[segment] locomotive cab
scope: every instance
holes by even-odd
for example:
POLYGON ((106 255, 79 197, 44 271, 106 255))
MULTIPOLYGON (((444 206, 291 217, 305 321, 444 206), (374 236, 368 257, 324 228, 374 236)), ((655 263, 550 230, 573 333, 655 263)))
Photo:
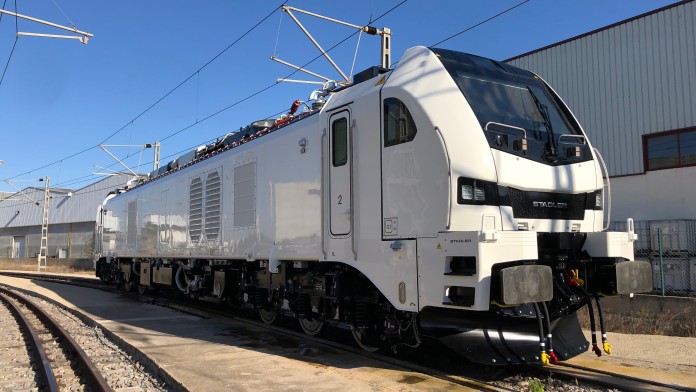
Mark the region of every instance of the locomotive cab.
MULTIPOLYGON (((550 344, 545 336, 556 335, 556 354, 564 360, 588 349, 574 313, 585 305, 592 305, 601 296, 651 291, 652 287, 650 264, 634 261, 632 221, 627 232, 604 232, 604 205, 606 198, 598 151, 594 150, 580 125, 559 96, 536 74, 490 59, 442 49, 411 48, 384 86, 382 95, 420 104, 413 112, 414 142, 414 151, 422 134, 437 142, 449 172, 445 181, 435 175, 429 186, 448 196, 438 212, 424 210, 417 222, 432 222, 437 235, 422 235, 417 239, 418 257, 420 324, 424 332, 433 334, 471 359, 491 363, 521 363, 549 359, 548 349, 538 349, 537 344, 550 344), (548 327, 537 328, 543 321, 548 327)), ((383 193, 385 217, 401 225, 403 215, 407 223, 422 208, 387 188, 383 193)), ((413 167, 420 169, 434 161, 433 154, 415 153, 413 167)))

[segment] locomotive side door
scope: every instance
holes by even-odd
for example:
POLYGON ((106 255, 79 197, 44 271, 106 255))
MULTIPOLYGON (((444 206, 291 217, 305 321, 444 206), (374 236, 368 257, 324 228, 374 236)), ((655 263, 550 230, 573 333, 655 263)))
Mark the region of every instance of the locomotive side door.
POLYGON ((331 237, 342 237, 351 235, 352 217, 352 199, 351 195, 352 179, 352 166, 350 113, 347 109, 331 115, 329 122, 328 132, 329 146, 329 201, 329 225, 331 237))

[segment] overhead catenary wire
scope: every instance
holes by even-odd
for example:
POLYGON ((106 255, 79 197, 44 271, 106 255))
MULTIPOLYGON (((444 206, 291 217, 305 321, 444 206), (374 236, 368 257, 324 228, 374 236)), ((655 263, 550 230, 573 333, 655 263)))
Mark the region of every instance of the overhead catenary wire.
MULTIPOLYGON (((55 186, 63 186, 63 187, 91 181, 102 176, 96 174, 89 174, 60 182, 55 184, 55 186)), ((170 158, 176 157, 201 145, 201 141, 195 144, 160 158, 163 162, 170 158)), ((274 118, 287 112, 287 108, 283 108, 283 109, 267 116, 264 118, 274 118)), ((216 137, 203 142, 204 145, 211 143, 225 136, 229 132, 226 132, 216 137)), ((124 161, 138 154, 139 152, 131 153, 122 158, 124 161)), ((104 168, 108 169, 118 164, 115 162, 104 168)), ((149 161, 141 164, 145 165, 149 165, 153 163, 153 161, 149 161)))
MULTIPOLYGON (((2 84, 13 55, 15 50, 18 39, 18 34, 16 34, 14 42, 6 63, 1 77, 0 78, 0 87, 2 84)), ((16 33, 19 33, 18 32, 18 19, 15 15, 15 21, 16 33)), ((18 14, 16 0, 14 1, 15 5, 15 14, 18 14)), ((5 8, 6 0, 5 1, 3 5, 3 9, 5 8)), ((1 17, 4 14, 0 14, 0 19, 1 17)))
POLYGON ((118 130, 114 132, 101 142, 98 144, 103 144, 120 132, 131 122, 135 121, 145 114, 191 79, 235 45, 268 19, 284 5, 289 0, 285 0, 281 5, 276 8, 260 20, 212 58, 172 89, 139 114, 118 130))
POLYGON ((83 154, 91 150, 98 148, 100 144, 104 144, 113 137, 123 131, 129 124, 138 119, 148 112, 191 79, 235 45, 249 34, 276 12, 289 0, 285 0, 280 6, 276 7, 269 13, 222 50, 214 56, 203 65, 172 89, 166 93, 124 125, 96 144, 85 148, 72 154, 57 160, 25 172, 20 173, 6 179, 13 179, 47 167, 53 166, 63 160, 67 160, 83 154))
MULTIPOLYGON (((151 105, 132 120, 98 144, 84 149, 69 156, 56 161, 17 175, 7 178, 11 179, 54 165, 62 160, 67 160, 96 148, 127 127, 131 122, 136 120, 147 112, 202 70, 215 60, 226 51, 233 46, 271 16, 274 13, 280 9, 279 6, 243 34, 200 68, 186 79, 151 105)), ((274 82, 221 109, 160 139, 160 141, 165 141, 195 126, 220 114, 276 86, 280 82, 274 82)), ((357 30, 349 35, 307 62, 301 67, 304 68, 353 37, 358 32, 357 30)), ((408 0, 402 0, 373 20, 371 22, 376 22, 408 2, 408 0)), ((288 75, 285 79, 289 78, 299 71, 295 70, 288 75)), ((281 6, 288 2, 285 0, 281 6)))
POLYGON ((76 26, 74 23, 60 6, 56 0, 52 0, 55 5, 58 9, 63 15, 74 29, 76 26))
MULTIPOLYGON (((8 0, 4 0, 2 9, 5 9, 7 1, 8 0)), ((0 24, 2 21, 2 19, 4 15, 3 13, 0 13, 0 24)))
POLYGON ((467 32, 488 22, 509 12, 532 0, 524 0, 519 3, 488 18, 480 22, 454 34, 448 37, 429 46, 431 48, 441 44, 462 34, 467 32))
MULTIPOLYGON (((273 83, 217 111, 203 118, 199 122, 203 122, 224 112, 278 85, 280 82, 277 81, 273 83)), ((360 32, 356 30, 329 48, 323 51, 300 67, 298 67, 304 69, 315 61, 342 44, 360 32)), ((199 123, 193 123, 161 139, 161 141, 167 140, 185 131, 198 124, 199 123)), ((392 12, 409 0, 403 0, 391 8, 372 21, 375 22, 392 12)), ((279 78, 278 80, 289 79, 300 70, 296 69, 283 78, 279 78)))

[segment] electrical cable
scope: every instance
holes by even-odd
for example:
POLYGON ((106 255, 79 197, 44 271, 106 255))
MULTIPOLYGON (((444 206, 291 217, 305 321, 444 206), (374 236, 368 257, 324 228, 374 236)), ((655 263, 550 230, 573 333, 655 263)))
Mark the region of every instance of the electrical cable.
MULTIPOLYGON (((280 82, 277 81, 239 100, 203 118, 199 122, 205 121, 220 114, 225 111, 246 101, 278 85, 280 82)), ((346 37, 301 66, 299 68, 304 69, 309 65, 332 50, 344 43, 355 35, 360 32, 357 30, 346 37)), ((185 131, 198 124, 199 123, 193 123, 161 139, 162 142, 185 131)), ((409 0, 402 0, 402 1, 372 21, 375 22, 393 11, 408 1, 409 0)), ((285 77, 280 79, 289 79, 300 70, 296 69, 285 77)))
POLYGON ((86 148, 61 159, 25 172, 16 175, 6 179, 13 179, 21 176, 56 164, 62 160, 67 160, 73 158, 93 149, 98 148, 100 144, 103 144, 127 127, 132 122, 136 120, 148 112, 158 104, 182 86, 192 78, 199 72, 205 68, 249 34, 265 21, 272 15, 279 10, 281 6, 285 4, 289 0, 285 0, 281 5, 275 8, 272 12, 268 14, 253 26, 236 39, 220 52, 208 61, 201 67, 168 92, 165 94, 123 126, 112 133, 102 141, 92 146, 86 148))
POLYGON ((2 76, 1 78, 0 76, 0 86, 1 86, 5 76, 7 70, 14 52, 18 39, 19 38, 15 37, 15 40, 9 56, 3 71, 2 76))
MULTIPOLYGON (((207 116, 202 119, 164 137, 159 141, 165 141, 187 130, 200 123, 216 116, 276 86, 280 82, 275 82, 215 112, 207 116)), ((204 68, 239 41, 244 36, 248 34, 280 8, 278 7, 212 59, 195 72, 198 72, 204 68)), ((304 64, 301 68, 305 68, 312 63, 354 36, 358 31, 356 31, 346 37, 304 64)), ((95 146, 89 147, 62 159, 66 160, 96 148, 125 128, 130 122, 95 146)), ((193 77, 196 73, 194 73, 185 80, 132 120, 133 121, 140 117, 182 85, 193 77)), ((381 19, 395 10, 407 2, 409 0, 403 0, 373 20, 375 22, 381 19)), ((7 178, 12 179, 28 173, 48 167, 60 162, 59 160, 29 171, 7 178)), ((295 70, 285 77, 286 80, 299 71, 295 70)), ((288 0, 285 0, 280 6, 284 5, 288 0)))
MULTIPOLYGON (((55 186, 67 186, 94 180, 92 179, 101 175, 90 174, 83 176, 67 180, 55 184, 55 186)), ((176 157, 201 145, 200 142, 196 144, 162 157, 161 160, 166 160, 169 158, 176 157)), ((287 112, 287 108, 284 109, 267 116, 264 118, 275 118, 278 116, 287 112)), ((225 136, 228 132, 226 132, 216 137, 208 140, 202 144, 206 145, 225 136)), ((131 153, 120 160, 124 161, 138 153, 131 153)), ((104 168, 108 169, 118 164, 115 162, 104 168)), ((148 165, 153 163, 153 161, 143 163, 143 165, 148 165)))
POLYGON ((478 23, 463 30, 448 37, 429 46, 431 48, 445 42, 462 34, 482 25, 517 8, 531 0, 525 0, 505 10, 478 23))
POLYGON ((59 10, 71 25, 74 28, 76 28, 76 26, 74 23, 68 16, 60 6, 57 2, 56 0, 52 0, 53 2, 59 10))
MULTIPOLYGON (((16 35, 15 38, 10 54, 8 58, 1 77, 0 78, 0 86, 1 86, 8 68, 14 52, 18 39, 18 35, 16 35)), ((18 19, 15 15, 15 20, 16 34, 18 31, 18 19)), ((16 0, 15 1, 15 14, 18 14, 17 9, 16 0)), ((5 8, 3 4, 3 9, 5 8)))
MULTIPOLYGON (((4 0, 2 8, 4 10, 6 6, 7 0, 4 0)), ((2 18, 4 14, 2 13, 0 13, 0 23, 2 22, 2 18)))
MULTIPOLYGON (((142 112, 132 119, 129 123, 135 121, 150 110, 175 91, 205 68, 249 34, 269 18, 283 6, 289 0, 285 0, 281 5, 277 7, 240 36, 236 39, 224 49, 212 58, 175 87, 164 95, 142 112)), ((118 133, 129 124, 127 124, 110 135, 99 144, 103 144, 118 133)))

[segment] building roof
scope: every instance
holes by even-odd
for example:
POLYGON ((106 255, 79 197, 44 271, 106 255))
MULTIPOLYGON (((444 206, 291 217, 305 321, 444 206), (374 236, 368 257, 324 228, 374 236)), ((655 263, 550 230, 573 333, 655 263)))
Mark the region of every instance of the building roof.
MULTIPOLYGON (((103 201, 108 193, 124 184, 132 177, 123 175, 115 175, 76 190, 57 188, 50 189, 49 216, 49 225, 55 224, 85 222, 96 222, 97 208, 103 201)), ((40 187, 27 187, 20 192, 14 193, 8 198, 0 200, 0 229, 13 227, 40 226, 43 212, 44 188, 40 187)))
POLYGON ((508 62, 539 52, 577 40, 597 33, 603 31, 646 17, 663 11, 669 9, 694 1, 695 0, 683 0, 636 16, 596 29, 549 45, 513 57, 502 61, 504 62, 508 62))

